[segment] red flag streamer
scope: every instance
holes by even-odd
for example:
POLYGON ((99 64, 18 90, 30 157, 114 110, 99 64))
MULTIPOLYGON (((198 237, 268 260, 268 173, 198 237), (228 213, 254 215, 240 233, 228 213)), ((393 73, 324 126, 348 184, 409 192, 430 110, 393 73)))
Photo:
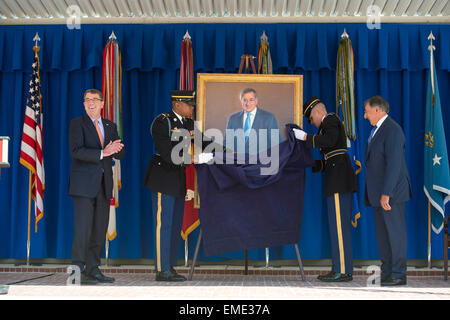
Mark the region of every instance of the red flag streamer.
MULTIPOLYGON (((195 169, 193 164, 192 164, 186 168, 186 180, 187 194, 185 200, 184 214, 181 235, 184 240, 186 240, 188 235, 199 226, 199 212, 194 206, 195 175, 195 169)), ((179 90, 193 90, 193 52, 191 39, 187 31, 182 42, 180 68, 180 82, 179 90)), ((192 119, 193 115, 191 115, 192 119)))
MULTIPOLYGON (((102 88, 102 92, 104 99, 104 107, 102 111, 102 117, 107 119, 116 123, 119 136, 122 140, 123 135, 122 128, 122 116, 121 93, 122 67, 121 69, 121 56, 119 46, 113 31, 104 49, 103 56, 103 67, 102 88)), ((119 160, 114 160, 113 173, 113 180, 114 184, 113 191, 113 197, 110 203, 110 212, 109 223, 107 233, 108 240, 112 240, 117 236, 116 227, 116 209, 119 204, 119 196, 118 192, 121 188, 121 168, 119 160)))

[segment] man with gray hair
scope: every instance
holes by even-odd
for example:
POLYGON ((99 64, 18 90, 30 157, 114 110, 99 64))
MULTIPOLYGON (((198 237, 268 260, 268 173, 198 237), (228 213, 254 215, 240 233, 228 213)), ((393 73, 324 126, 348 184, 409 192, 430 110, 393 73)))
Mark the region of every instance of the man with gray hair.
MULTIPOLYGON (((233 139, 233 150, 238 152, 243 151, 247 153, 258 153, 274 146, 278 144, 279 140, 278 123, 276 117, 271 113, 260 108, 258 104, 258 98, 256 90, 252 88, 246 88, 240 92, 240 98, 242 110, 230 115, 227 124, 227 131, 234 130, 233 139), (278 141, 274 141, 271 139, 272 135, 272 130, 276 130, 278 141), (262 140, 263 134, 260 130, 266 130, 266 139, 262 140), (243 130, 243 136, 238 134, 238 129, 243 130)), ((226 138, 227 142, 231 140, 227 133, 226 138)), ((229 142, 224 146, 228 147, 229 142)))
POLYGON ((373 207, 376 238, 381 261, 381 286, 387 286, 406 285, 406 256, 407 240, 405 217, 405 202, 412 198, 411 187, 404 154, 406 145, 405 137, 402 128, 388 115, 389 109, 389 103, 380 96, 374 96, 364 102, 364 118, 368 120, 373 127, 368 139, 365 154, 366 181, 365 188, 365 205, 373 207))

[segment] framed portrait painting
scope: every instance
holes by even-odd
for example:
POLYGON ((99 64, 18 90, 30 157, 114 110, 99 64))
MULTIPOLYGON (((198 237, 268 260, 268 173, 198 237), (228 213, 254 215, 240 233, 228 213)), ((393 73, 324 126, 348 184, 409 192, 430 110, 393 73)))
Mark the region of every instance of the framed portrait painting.
MULTIPOLYGON (((221 132, 224 138, 221 142, 228 149, 229 137, 228 133, 240 131, 245 135, 246 117, 250 109, 256 110, 250 126, 252 130, 259 130, 255 135, 257 143, 248 143, 247 147, 250 148, 250 153, 244 146, 240 149, 250 154, 252 146, 257 145, 256 153, 260 153, 261 148, 273 146, 274 140, 282 141, 287 138, 285 124, 294 123, 303 128, 302 106, 303 102, 303 75, 257 74, 225 74, 197 73, 197 88, 196 92, 197 98, 196 119, 198 128, 208 136, 208 131, 221 132), (275 131, 275 137, 267 133, 275 131), (261 130, 266 138, 261 139, 261 130)), ((200 203, 196 186, 194 206, 199 209, 200 203)), ((233 136, 234 142, 242 141, 233 136)), ((246 136, 247 141, 252 141, 250 134, 250 139, 246 136)), ((239 149, 233 151, 239 153, 239 149)), ((232 147, 236 145, 231 142, 232 147)))
POLYGON ((281 138, 286 137, 285 126, 288 123, 294 123, 302 127, 303 83, 303 75, 257 74, 222 74, 200 73, 197 76, 197 101, 196 120, 201 122, 201 127, 202 133, 209 129, 218 129, 224 132, 230 119, 230 115, 238 113, 243 109, 241 94, 245 89, 253 89, 256 94, 258 103, 257 107, 274 115, 278 123, 281 138))

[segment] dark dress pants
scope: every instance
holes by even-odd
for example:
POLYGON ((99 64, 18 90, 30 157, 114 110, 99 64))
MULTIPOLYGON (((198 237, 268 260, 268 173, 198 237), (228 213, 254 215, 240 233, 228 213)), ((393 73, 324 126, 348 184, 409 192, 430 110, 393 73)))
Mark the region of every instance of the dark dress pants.
POLYGON ((381 207, 374 207, 374 218, 377 244, 381 262, 381 278, 384 279, 388 277, 406 279, 407 259, 406 255, 407 251, 407 239, 405 219, 405 202, 391 204, 391 211, 386 211, 381 207))
POLYGON ((104 188, 104 183, 102 182, 100 190, 95 198, 72 196, 74 211, 74 237, 72 249, 72 264, 79 266, 81 271, 88 275, 95 271, 101 263, 101 257, 105 242, 107 229, 109 221, 109 202, 106 198, 104 188))

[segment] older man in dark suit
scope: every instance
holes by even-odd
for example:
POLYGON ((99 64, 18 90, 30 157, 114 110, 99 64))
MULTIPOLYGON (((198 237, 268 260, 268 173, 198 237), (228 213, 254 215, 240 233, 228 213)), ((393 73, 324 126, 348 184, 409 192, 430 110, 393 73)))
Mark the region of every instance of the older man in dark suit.
POLYGON ((125 153, 123 146, 119 138, 116 125, 112 122, 101 117, 101 111, 104 105, 102 93, 95 89, 88 89, 84 95, 84 104, 86 115, 72 120, 70 124, 69 139, 70 154, 72 158, 69 186, 69 195, 73 198, 74 216, 74 236, 72 250, 72 264, 79 266, 81 273, 81 284, 94 284, 98 282, 114 282, 113 278, 104 276, 98 268, 105 240, 109 217, 109 206, 112 195, 113 183, 112 158, 122 159, 125 153))
MULTIPOLYGON (((258 97, 255 89, 251 88, 247 88, 241 91, 240 96, 242 110, 234 113, 229 116, 227 123, 227 130, 234 130, 233 139, 229 139, 228 133, 225 139, 234 142, 233 147, 229 149, 239 152, 244 152, 254 154, 264 151, 276 145, 280 142, 280 137, 278 129, 278 122, 275 116, 271 113, 260 108, 258 104, 258 97), (263 135, 261 136, 260 130, 266 130, 266 139, 261 139, 263 135), (240 138, 236 131, 238 129, 243 129, 243 136, 240 138), (272 134, 272 130, 275 130, 273 137, 272 134)), ((230 147, 226 142, 225 147, 229 148, 230 147)))
POLYGON ((402 285, 406 284, 406 276, 407 260, 406 256, 407 246, 407 239, 405 219, 405 202, 413 197, 404 154, 405 148, 405 137, 402 129, 392 118, 388 116, 389 108, 388 102, 380 96, 374 96, 365 102, 364 118, 368 119, 373 128, 369 136, 365 153, 366 184, 365 189, 365 205, 373 207, 377 243, 381 261, 381 286, 387 286, 402 285))

